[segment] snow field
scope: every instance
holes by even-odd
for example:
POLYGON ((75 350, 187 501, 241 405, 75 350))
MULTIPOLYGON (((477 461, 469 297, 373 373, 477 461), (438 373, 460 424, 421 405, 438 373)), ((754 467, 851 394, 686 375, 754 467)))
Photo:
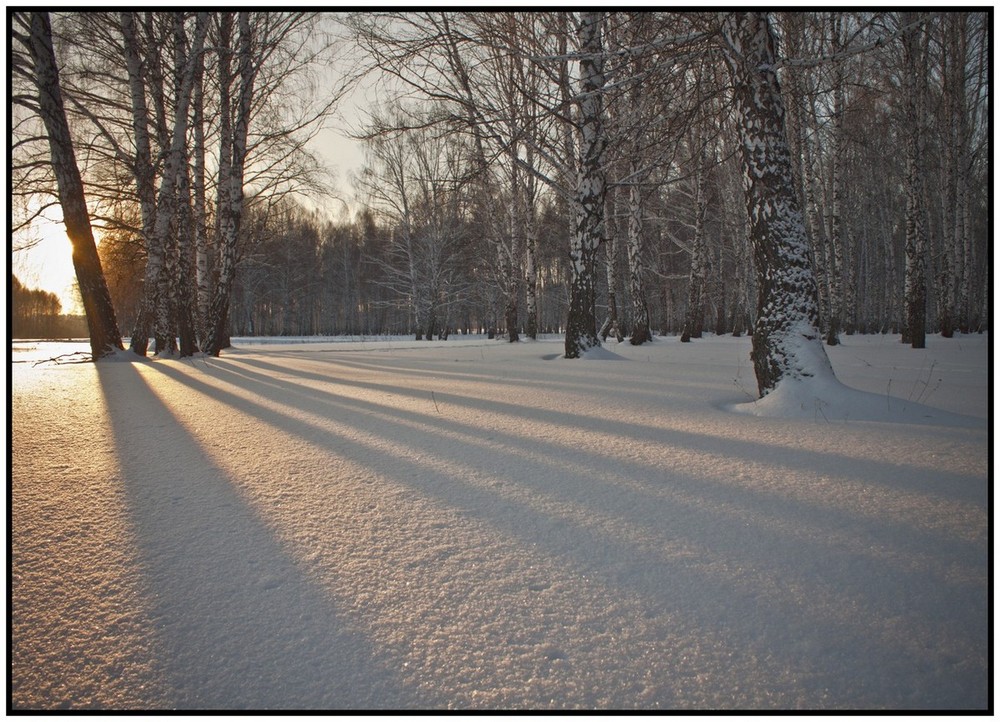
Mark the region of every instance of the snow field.
POLYGON ((612 344, 574 361, 559 358, 562 339, 509 344, 469 337, 433 343, 396 340, 267 344, 244 341, 218 359, 136 361, 93 365, 14 364, 12 503, 12 699, 15 707, 238 709, 574 709, 982 709, 987 705, 987 336, 965 336, 913 352, 893 337, 847 337, 829 356, 854 403, 836 407, 837 398, 747 402, 754 385, 747 338, 710 337, 685 345, 670 337, 642 347, 612 344))

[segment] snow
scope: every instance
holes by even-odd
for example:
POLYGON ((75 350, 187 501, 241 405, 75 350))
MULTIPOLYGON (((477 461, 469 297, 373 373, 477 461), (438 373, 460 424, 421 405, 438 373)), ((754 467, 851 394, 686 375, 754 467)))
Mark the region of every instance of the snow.
POLYGON ((989 692, 988 336, 967 335, 910 350, 895 336, 849 336, 828 351, 839 382, 779 388, 757 402, 747 338, 708 337, 686 344, 667 337, 638 347, 610 342, 577 360, 561 359, 562 337, 513 344, 459 335, 444 343, 396 339, 241 339, 223 357, 78 364, 33 362, 86 348, 86 344, 12 344, 10 702, 19 709, 378 709, 985 710, 989 692))

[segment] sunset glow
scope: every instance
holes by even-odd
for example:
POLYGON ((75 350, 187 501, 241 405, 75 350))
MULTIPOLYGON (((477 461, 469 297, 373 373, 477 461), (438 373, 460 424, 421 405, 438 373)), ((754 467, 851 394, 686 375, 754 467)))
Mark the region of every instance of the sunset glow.
POLYGON ((38 221, 32 235, 40 239, 36 245, 29 249, 16 253, 14 257, 13 271, 25 285, 54 293, 60 300, 63 314, 79 314, 83 312, 76 297, 76 278, 72 260, 72 248, 63 224, 42 219, 38 221))

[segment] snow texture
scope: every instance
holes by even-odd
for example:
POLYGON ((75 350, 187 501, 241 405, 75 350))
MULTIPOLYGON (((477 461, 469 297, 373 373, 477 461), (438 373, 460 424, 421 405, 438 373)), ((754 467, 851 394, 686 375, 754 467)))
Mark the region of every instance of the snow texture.
POLYGON ((840 382, 788 384, 757 401, 747 338, 708 336, 687 345, 666 337, 641 346, 609 343, 578 360, 562 359, 560 338, 511 344, 468 337, 436 343, 393 340, 242 342, 219 358, 132 360, 127 352, 96 364, 34 363, 87 345, 13 344, 9 700, 15 709, 599 709, 984 710, 989 703, 987 336, 929 337, 927 350, 911 350, 895 336, 849 337, 828 351, 840 382))

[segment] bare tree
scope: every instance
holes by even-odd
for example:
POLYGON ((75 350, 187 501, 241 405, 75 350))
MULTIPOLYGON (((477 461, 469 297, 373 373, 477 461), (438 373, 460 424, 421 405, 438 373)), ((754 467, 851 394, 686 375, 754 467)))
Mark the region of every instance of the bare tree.
MULTIPOLYGON (((145 355, 150 329, 154 332, 157 353, 174 350, 176 346, 175 326, 171 317, 171 296, 176 302, 178 294, 170 292, 180 259, 170 259, 177 249, 168 248, 168 244, 177 238, 170 233, 176 226, 179 203, 178 188, 187 183, 187 135, 189 120, 189 107, 198 63, 208 28, 208 14, 201 13, 196 16, 195 35, 189 52, 184 29, 184 17, 180 14, 174 14, 173 39, 176 71, 179 80, 171 139, 158 192, 151 236, 147 238, 148 259, 145 277, 146 295, 131 341, 131 349, 140 355, 145 355)), ((144 135, 140 127, 147 122, 141 115, 141 108, 135 108, 143 93, 133 90, 133 115, 139 119, 135 122, 137 139, 144 135)), ((149 167, 137 171, 140 187, 148 184, 153 170, 149 167)), ((122 25, 124 35, 132 24, 125 18, 122 25)), ((137 165, 151 160, 144 157, 137 160, 137 165)), ((148 188, 140 196, 148 195, 148 188)), ((126 38, 126 47, 132 44, 126 38)), ((147 222, 144 210, 144 227, 147 222)))
POLYGON ((379 212, 392 229, 389 241, 367 257, 382 268, 382 284, 398 299, 404 299, 413 318, 416 340, 431 339, 435 333, 446 337, 451 323, 451 310, 464 301, 468 288, 466 268, 479 255, 470 251, 470 243, 466 162, 469 151, 459 135, 439 133, 436 128, 426 127, 403 131, 394 130, 403 118, 399 114, 380 124, 380 129, 373 128, 367 144, 367 159, 357 188, 369 206, 379 212))
POLYGON ((710 270, 706 234, 707 196, 707 178, 708 166, 706 141, 703 136, 706 121, 703 116, 696 124, 691 145, 693 156, 692 160, 694 224, 691 247, 691 267, 688 290, 688 306, 683 330, 680 338, 680 342, 689 342, 693 338, 701 338, 703 329, 708 278, 710 270))
MULTIPOLYGON (((230 166, 226 176, 220 176, 218 210, 219 217, 218 258, 218 276, 209 310, 209 316, 206 326, 208 331, 204 351, 216 357, 228 343, 229 306, 236 262, 236 245, 244 208, 244 176, 247 153, 247 143, 254 90, 259 60, 255 59, 249 12, 240 12, 238 18, 239 37, 237 57, 239 84, 235 99, 235 114, 231 136, 224 136, 221 140, 230 156, 230 166)), ((230 88, 227 77, 221 101, 228 105, 230 101, 230 88)))
POLYGON ((574 200, 575 232, 570 243, 570 298, 565 341, 565 358, 578 358, 590 348, 600 345, 596 327, 595 310, 596 257, 603 233, 606 174, 604 157, 607 141, 604 128, 603 94, 605 82, 603 67, 604 58, 602 28, 603 14, 595 11, 581 12, 577 25, 579 73, 578 108, 578 181, 574 200))
POLYGON ((767 14, 740 12, 726 15, 722 21, 723 48, 733 74, 735 103, 744 172, 744 185, 751 246, 757 281, 757 311, 751 355, 761 397, 775 389, 783 380, 830 376, 833 372, 820 339, 816 286, 809 258, 809 246, 793 178, 784 117, 784 105, 776 72, 775 40, 767 14))
POLYGON ((28 49, 33 65, 34 81, 38 91, 37 108, 47 130, 53 172, 55 176, 67 234, 72 244, 72 258, 88 324, 92 357, 97 360, 123 348, 113 307, 94 239, 81 176, 77 163, 60 87, 59 73, 52 42, 51 23, 47 12, 32 12, 29 19, 23 15, 15 15, 16 27, 12 37, 28 49))
POLYGON ((905 104, 908 127, 905 150, 906 164, 906 239, 905 292, 906 316, 902 342, 911 344, 913 348, 925 348, 926 327, 926 280, 925 275, 926 251, 925 209, 923 204, 924 162, 926 110, 927 31, 916 22, 916 13, 902 14, 901 21, 908 29, 904 32, 902 42, 905 104))

